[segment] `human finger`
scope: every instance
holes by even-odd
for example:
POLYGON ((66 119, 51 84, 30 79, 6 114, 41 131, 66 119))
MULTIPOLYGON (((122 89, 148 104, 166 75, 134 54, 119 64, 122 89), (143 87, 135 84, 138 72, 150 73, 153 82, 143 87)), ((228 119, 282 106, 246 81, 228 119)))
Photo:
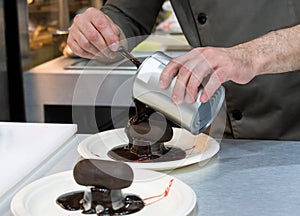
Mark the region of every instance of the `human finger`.
MULTIPOLYGON (((103 13, 101 12, 98 17, 94 17, 91 19, 93 24, 97 30, 101 35, 103 39, 106 46, 112 51, 117 51, 119 47, 118 44, 119 44, 120 34, 120 30, 110 18, 103 13)), ((102 45, 102 43, 100 43, 99 46, 100 48, 102 45)))
POLYGON ((75 25, 70 28, 70 33, 67 39, 67 42, 72 51, 77 55, 83 57, 91 57, 91 58, 99 53, 99 51, 94 45, 90 43, 83 33, 82 33, 80 29, 79 30, 75 25))
POLYGON ((190 77, 192 72, 191 71, 187 65, 184 65, 180 67, 178 74, 176 78, 175 84, 172 90, 172 102, 176 104, 183 102, 186 92, 186 86, 188 81, 190 77))
POLYGON ((220 73, 222 73, 224 72, 220 69, 211 74, 211 75, 208 81, 204 87, 204 88, 200 97, 200 102, 204 103, 208 101, 217 89, 221 86, 224 81, 219 78, 223 76, 219 76, 220 73))
POLYGON ((84 50, 80 47, 76 41, 71 41, 73 42, 68 42, 68 45, 72 51, 76 56, 81 56, 79 57, 90 59, 94 58, 94 55, 84 50))
POLYGON ((188 82, 186 86, 186 89, 185 102, 190 103, 191 103, 195 102, 198 95, 199 88, 203 82, 204 79, 212 72, 212 68, 205 58, 199 57, 192 71, 192 73, 188 82))
MULTIPOLYGON (((107 47, 116 41, 118 42, 119 36, 118 30, 113 23, 104 13, 99 10, 95 8, 88 8, 84 13, 76 15, 75 17, 69 33, 70 43, 72 43, 72 39, 77 42, 77 43, 83 51, 90 53, 94 55, 98 55, 101 53, 109 58, 112 53, 111 49, 107 47)), ((72 45, 69 46, 72 48, 72 45)))
POLYGON ((167 89, 170 85, 172 81, 172 80, 176 75, 178 72, 179 67, 180 69, 180 64, 173 60, 171 60, 166 66, 162 72, 160 76, 159 83, 158 82, 158 87, 162 89, 167 89))
POLYGON ((107 57, 111 57, 112 53, 111 47, 110 47, 112 43, 117 43, 119 39, 118 34, 115 33, 115 30, 113 30, 112 23, 108 17, 105 14, 94 8, 89 8, 91 9, 87 9, 87 19, 91 21, 87 23, 88 24, 82 26, 82 30, 84 33, 88 41, 96 48, 98 52, 93 54, 95 54, 96 55, 100 53, 107 57))

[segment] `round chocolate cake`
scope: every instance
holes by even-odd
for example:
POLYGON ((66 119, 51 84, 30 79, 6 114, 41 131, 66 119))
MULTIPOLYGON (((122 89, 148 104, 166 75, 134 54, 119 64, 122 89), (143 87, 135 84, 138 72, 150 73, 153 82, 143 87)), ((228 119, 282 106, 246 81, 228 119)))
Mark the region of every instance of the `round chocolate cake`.
POLYGON ((130 166, 124 163, 115 161, 109 161, 93 159, 83 159, 76 164, 73 170, 74 179, 78 185, 86 186, 86 190, 69 192, 61 195, 57 198, 56 203, 64 209, 66 210, 73 211, 81 210, 83 214, 96 214, 100 216, 115 215, 127 215, 141 210, 145 205, 142 199, 136 195, 132 194, 123 194, 121 190, 128 187, 132 184, 133 178, 133 172, 130 166))

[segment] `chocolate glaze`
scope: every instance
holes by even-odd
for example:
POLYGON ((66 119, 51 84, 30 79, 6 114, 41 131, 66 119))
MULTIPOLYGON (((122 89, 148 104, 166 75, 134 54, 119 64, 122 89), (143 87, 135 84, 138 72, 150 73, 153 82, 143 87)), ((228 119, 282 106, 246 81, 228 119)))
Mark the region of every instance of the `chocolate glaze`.
POLYGON ((133 179, 133 172, 130 166, 124 163, 115 161, 110 161, 91 159, 83 159, 76 164, 73 170, 73 175, 76 182, 81 185, 88 186, 85 191, 75 191, 63 194, 57 198, 56 203, 64 209, 71 211, 81 210, 83 214, 95 214, 103 216, 112 215, 125 215, 137 212, 143 208, 145 204, 141 198, 133 194, 127 194, 123 195, 121 189, 129 187, 132 183, 133 179))
POLYGON ((123 161, 150 162, 155 162, 170 161, 177 160, 185 158, 186 154, 184 151, 178 148, 164 145, 164 142, 167 142, 171 140, 173 136, 173 130, 169 123, 165 119, 163 115, 152 110, 146 107, 146 105, 142 103, 135 99, 136 114, 129 119, 128 123, 125 128, 125 132, 128 138, 129 142, 128 144, 118 146, 112 149, 108 152, 108 156, 114 159, 123 161))
POLYGON ((84 205, 84 197, 85 191, 76 191, 63 194, 57 198, 56 203, 64 209, 66 210, 73 211, 81 210, 83 214, 96 214, 100 216, 115 215, 126 215, 131 214, 137 212, 142 209, 145 205, 142 199, 137 196, 132 194, 124 195, 122 201, 123 206, 117 209, 113 209, 111 201, 106 198, 110 196, 111 190, 106 189, 91 188, 93 200, 90 209, 85 210, 84 205), (98 212, 101 211, 103 212, 98 212))
POLYGON ((185 158, 186 154, 184 151, 179 148, 173 147, 165 147, 162 143, 157 145, 163 145, 159 150, 160 151, 155 152, 151 151, 151 147, 153 144, 146 147, 142 147, 133 145, 133 147, 129 149, 129 147, 128 149, 129 144, 125 145, 118 146, 112 149, 108 152, 108 155, 112 158, 116 160, 128 162, 165 162, 183 159, 185 158), (134 152, 133 149, 138 149, 138 153, 134 152))

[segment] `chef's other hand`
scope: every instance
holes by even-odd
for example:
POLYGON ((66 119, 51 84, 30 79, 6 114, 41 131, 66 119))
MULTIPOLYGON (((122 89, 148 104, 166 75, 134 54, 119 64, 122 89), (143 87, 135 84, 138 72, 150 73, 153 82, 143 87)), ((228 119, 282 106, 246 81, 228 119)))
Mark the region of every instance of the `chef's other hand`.
POLYGON ((114 58, 116 54, 115 53, 119 47, 119 41, 124 35, 121 29, 107 16, 97 8, 90 7, 84 12, 75 16, 72 24, 69 30, 69 34, 67 39, 67 43, 75 55, 85 58, 93 59, 95 56, 100 57, 114 58))
POLYGON ((245 49, 237 47, 227 48, 205 47, 200 48, 195 48, 183 55, 172 59, 167 65, 161 74, 158 86, 162 89, 165 89, 169 87, 173 78, 177 76, 175 84, 172 93, 172 102, 176 104, 182 103, 184 101, 188 103, 192 103, 196 101, 200 85, 205 77, 207 77, 206 84, 203 84, 204 88, 200 97, 200 102, 207 102, 213 94, 221 85, 223 83, 230 80, 243 85, 253 79, 255 75, 252 69, 252 62, 250 54, 245 49))

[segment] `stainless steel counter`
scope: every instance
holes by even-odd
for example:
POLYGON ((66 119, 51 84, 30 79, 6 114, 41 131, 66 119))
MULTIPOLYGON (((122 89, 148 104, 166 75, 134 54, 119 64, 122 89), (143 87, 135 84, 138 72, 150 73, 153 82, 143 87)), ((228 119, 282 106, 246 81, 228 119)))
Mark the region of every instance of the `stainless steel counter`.
POLYGON ((200 215, 241 215, 245 216, 262 215, 290 215, 299 215, 300 211, 300 142, 260 141, 255 140, 251 141, 235 140, 222 140, 220 151, 216 157, 203 167, 195 165, 179 170, 175 170, 172 174, 185 182, 191 186, 197 194, 197 199, 200 215))
MULTIPOLYGON (((197 197, 197 215, 214 216, 227 216, 237 215, 241 216, 266 215, 278 216, 289 215, 287 216, 299 215, 300 211, 300 142, 263 141, 255 140, 223 140, 218 154, 210 160, 200 164, 193 165, 172 171, 168 173, 188 184, 196 193, 197 197)), ((71 169, 80 157, 76 151, 76 147, 80 141, 89 135, 77 135, 68 147, 69 151, 42 175, 47 175, 71 169)))
MULTIPOLYGON (((79 58, 70 58, 62 56, 34 68, 24 73, 24 82, 25 102, 26 120, 29 122, 45 122, 44 115, 44 105, 51 105, 112 105, 111 99, 114 97, 114 92, 124 83, 134 75, 135 71, 131 70, 124 71, 120 70, 115 71, 109 70, 87 69, 89 70, 75 68, 71 69, 64 69, 75 63, 83 60, 79 58), (97 95, 101 89, 101 94, 97 95)), ((128 106, 128 101, 131 101, 129 87, 124 92, 124 97, 120 97, 122 100, 117 101, 117 105, 124 106, 128 106)))

